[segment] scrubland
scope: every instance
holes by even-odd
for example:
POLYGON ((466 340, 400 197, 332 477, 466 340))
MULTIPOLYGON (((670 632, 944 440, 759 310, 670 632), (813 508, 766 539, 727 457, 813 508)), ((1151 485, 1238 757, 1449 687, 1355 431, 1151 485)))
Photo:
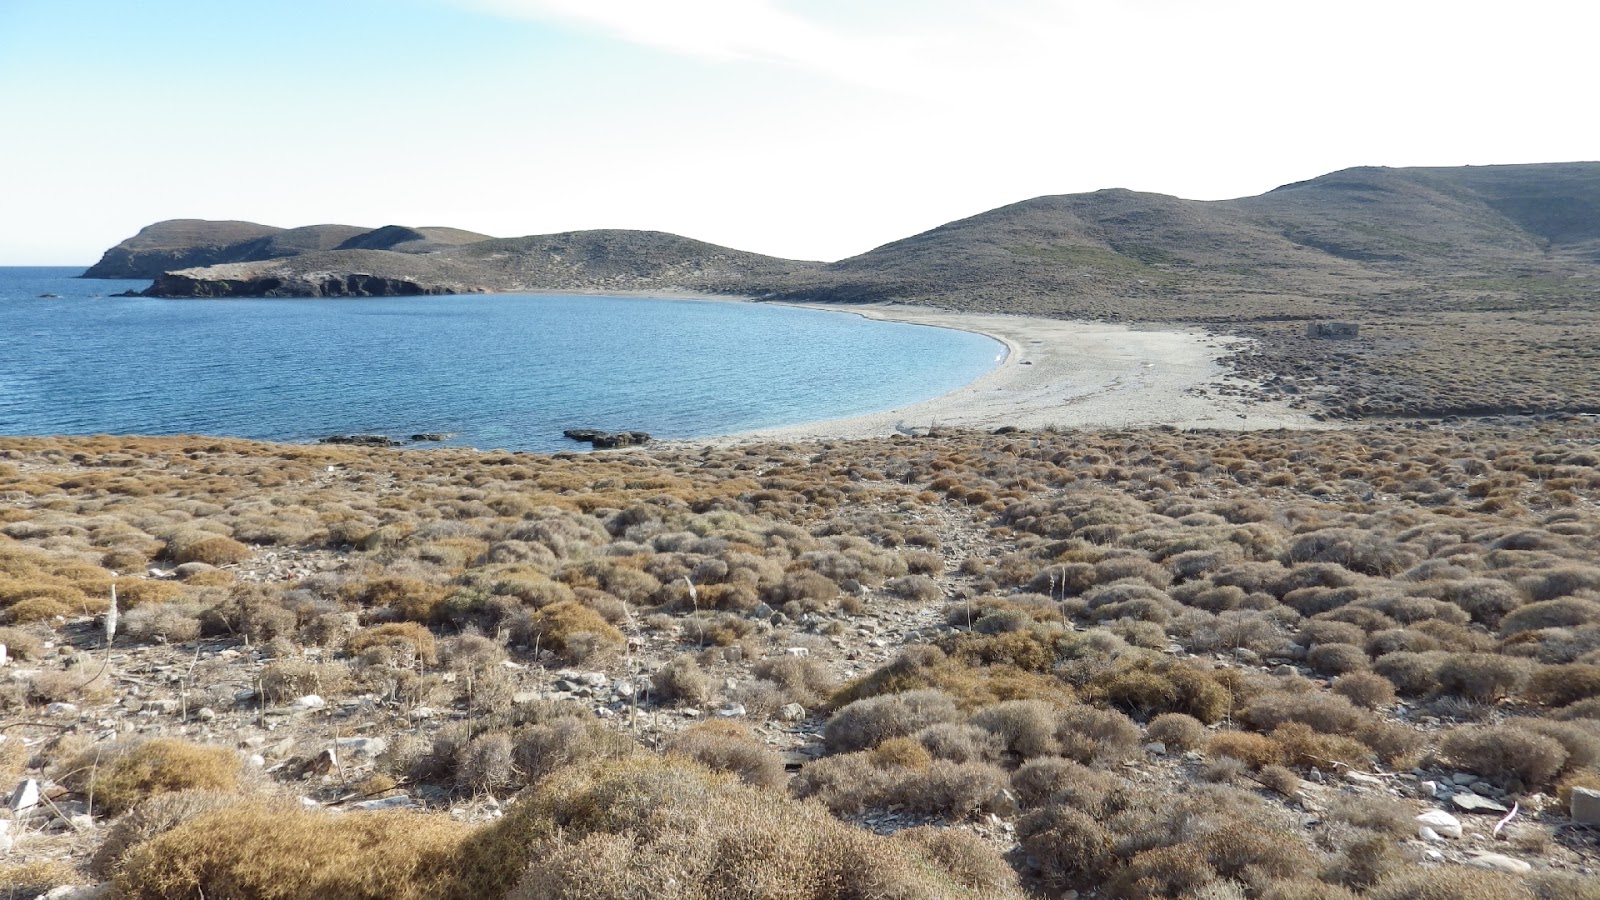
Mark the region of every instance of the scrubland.
POLYGON ((204 438, 0 438, 0 708, 3 787, 37 779, 43 800, 11 817, 0 867, 5 896, 31 897, 59 884, 102 884, 112 897, 907 898, 1590 898, 1600 896, 1595 833, 1571 817, 1571 791, 1600 781, 1600 426, 1576 418, 1362 427, 1330 432, 936 432, 928 437, 560 455, 289 446, 204 438), (1419 813, 1453 812, 1460 825, 1419 836, 1419 813))

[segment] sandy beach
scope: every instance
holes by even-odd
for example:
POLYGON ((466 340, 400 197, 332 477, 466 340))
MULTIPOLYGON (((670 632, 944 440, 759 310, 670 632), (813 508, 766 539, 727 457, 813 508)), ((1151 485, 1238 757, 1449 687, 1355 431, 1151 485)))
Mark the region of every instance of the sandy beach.
POLYGON ((1183 428, 1254 429, 1330 427, 1283 403, 1254 401, 1218 394, 1219 386, 1248 384, 1231 376, 1218 360, 1240 339, 1196 330, 1158 330, 1103 323, 999 315, 971 314, 892 304, 839 306, 800 304, 879 319, 980 332, 1004 343, 1009 350, 1003 362, 978 380, 957 391, 913 405, 865 415, 741 433, 710 439, 714 442, 864 438, 939 426, 990 429, 1008 425, 1026 429, 1135 427, 1165 424, 1183 428))

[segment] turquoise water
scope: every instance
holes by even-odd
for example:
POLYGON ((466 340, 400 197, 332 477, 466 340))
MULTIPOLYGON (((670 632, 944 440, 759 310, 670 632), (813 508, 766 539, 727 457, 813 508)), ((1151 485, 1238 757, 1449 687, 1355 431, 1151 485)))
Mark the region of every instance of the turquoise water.
POLYGON ((892 409, 955 390, 991 369, 1005 352, 996 340, 966 332, 875 321, 844 313, 745 303, 557 295, 505 295, 329 300, 173 300, 108 296, 149 282, 75 279, 81 268, 0 268, 0 434, 206 434, 301 442, 336 433, 454 432, 453 444, 541 451, 578 448, 560 435, 567 427, 643 430, 663 438, 702 437, 892 409))

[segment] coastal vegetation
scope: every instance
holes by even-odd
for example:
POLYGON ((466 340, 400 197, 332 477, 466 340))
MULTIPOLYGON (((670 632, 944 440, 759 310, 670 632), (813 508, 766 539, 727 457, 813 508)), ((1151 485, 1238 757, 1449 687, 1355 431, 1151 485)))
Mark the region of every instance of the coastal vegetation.
POLYGON ((1382 424, 1318 432, 1092 431, 954 432, 850 442, 757 443, 546 456, 516 453, 262 444, 215 438, 0 438, 0 638, 11 660, 0 672, 0 766, 10 784, 33 779, 41 797, 14 817, 0 879, 14 897, 99 880, 117 897, 1059 897, 1594 897, 1596 849, 1582 791, 1600 785, 1600 431, 1588 417, 1382 424), (107 645, 112 585, 119 615, 107 645))

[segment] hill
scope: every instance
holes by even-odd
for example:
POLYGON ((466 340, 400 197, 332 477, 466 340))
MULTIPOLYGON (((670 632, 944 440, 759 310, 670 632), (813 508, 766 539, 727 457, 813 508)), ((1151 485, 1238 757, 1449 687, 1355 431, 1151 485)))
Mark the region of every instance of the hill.
POLYGON ((1494 412, 1600 412, 1600 162, 1450 168, 1350 168, 1233 201, 1197 201, 1120 189, 1033 198, 943 225, 847 259, 820 264, 761 256, 663 233, 611 230, 497 239, 439 229, 269 229, 247 223, 162 222, 112 250, 89 275, 167 267, 149 292, 161 296, 363 296, 505 291, 700 291, 775 300, 923 304, 963 311, 1125 321, 1191 323, 1258 339, 1231 361, 1240 373, 1267 383, 1268 394, 1314 388, 1315 404, 1333 417, 1432 416, 1494 412), (1307 320, 1359 322, 1361 340, 1329 343, 1305 337, 1307 320))
POLYGON ((166 272, 188 268, 291 257, 305 253, 341 249, 373 249, 419 252, 490 239, 486 236, 451 228, 412 229, 394 225, 376 229, 344 225, 319 225, 285 229, 248 222, 184 219, 162 221, 146 227, 134 236, 107 250, 96 264, 84 273, 85 278, 155 278, 166 272))
POLYGON ((740 292, 741 286, 780 283, 821 265, 768 257, 659 232, 616 230, 596 230, 505 239, 491 239, 444 247, 437 234, 425 242, 401 242, 384 249, 382 240, 400 235, 380 229, 327 252, 298 254, 270 260, 178 270, 158 276, 150 292, 165 296, 371 296, 543 290, 648 290, 740 292))

